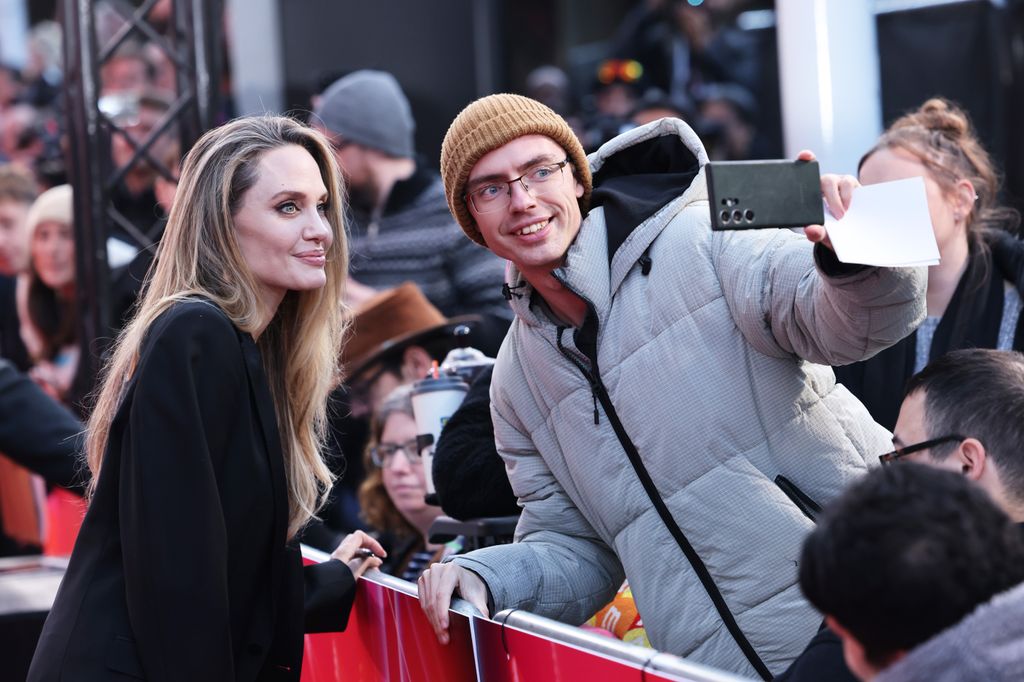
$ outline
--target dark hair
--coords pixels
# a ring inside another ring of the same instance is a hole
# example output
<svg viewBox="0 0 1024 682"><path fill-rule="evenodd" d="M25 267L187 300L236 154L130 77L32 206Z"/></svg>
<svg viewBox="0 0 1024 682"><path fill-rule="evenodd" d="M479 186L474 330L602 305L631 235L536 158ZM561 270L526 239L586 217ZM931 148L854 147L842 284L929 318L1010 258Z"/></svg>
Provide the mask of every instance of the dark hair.
<svg viewBox="0 0 1024 682"><path fill-rule="evenodd" d="M967 236L972 251L977 252L986 250L985 235L1000 230L1015 232L1020 224L1020 216L1017 210L997 204L1000 179L991 158L980 142L965 111L945 99L934 98L928 100L918 109L899 118L883 134L873 148L863 155L858 165L858 170L872 154L883 149L899 148L911 153L929 170L932 178L945 193L951 192L956 183L962 179L970 180L978 198L966 217Z"/></svg>
<svg viewBox="0 0 1024 682"><path fill-rule="evenodd" d="M63 347L77 343L78 311L77 301L74 296L66 298L58 295L56 291L45 284L38 275L33 264L27 294L27 312L32 324L38 330L41 343L41 359L54 360Z"/></svg>
<svg viewBox="0 0 1024 682"><path fill-rule="evenodd" d="M980 604L1024 581L1024 533L991 500L983 489L955 473L911 462L872 471L828 507L804 545L799 572L800 585L806 597L819 611L832 617L864 647L866 658L873 665L884 668L897 652L910 650L963 619Z"/></svg>
<svg viewBox="0 0 1024 682"><path fill-rule="evenodd" d="M987 349L964 349L951 352L932 362L907 382L905 396L920 390L925 392L925 430L929 438L955 433L978 439L998 468L1000 478L1008 494L1015 502L1024 502L1024 454L1020 451L1024 440L1024 353ZM956 442L931 448L930 453L933 459L943 460L955 450Z"/></svg>

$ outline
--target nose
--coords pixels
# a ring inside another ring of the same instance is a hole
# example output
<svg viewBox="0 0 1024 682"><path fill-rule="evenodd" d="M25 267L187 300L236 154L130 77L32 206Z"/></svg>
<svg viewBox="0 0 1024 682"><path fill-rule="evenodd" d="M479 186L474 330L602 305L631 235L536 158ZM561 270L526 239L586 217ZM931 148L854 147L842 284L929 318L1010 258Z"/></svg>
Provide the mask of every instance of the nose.
<svg viewBox="0 0 1024 682"><path fill-rule="evenodd" d="M404 447L395 451L390 463L390 468L394 471L405 472L411 470L411 464L410 455Z"/></svg>
<svg viewBox="0 0 1024 682"><path fill-rule="evenodd" d="M333 233L331 225L327 217L317 212L314 217L307 226L303 236L307 241L311 241L323 245L325 249L331 245L333 238Z"/></svg>
<svg viewBox="0 0 1024 682"><path fill-rule="evenodd" d="M520 211L528 209L535 205L535 198L532 192L528 188L522 178L517 181L510 183L509 187L510 199L509 198L510 209L514 211Z"/></svg>

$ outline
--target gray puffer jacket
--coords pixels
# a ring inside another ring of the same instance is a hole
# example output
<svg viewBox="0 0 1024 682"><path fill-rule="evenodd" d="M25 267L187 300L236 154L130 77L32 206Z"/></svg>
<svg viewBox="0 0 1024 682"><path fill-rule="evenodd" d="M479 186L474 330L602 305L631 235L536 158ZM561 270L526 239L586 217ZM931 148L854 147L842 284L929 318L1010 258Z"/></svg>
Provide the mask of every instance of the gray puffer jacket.
<svg viewBox="0 0 1024 682"><path fill-rule="evenodd" d="M762 661L774 673L782 672L812 637L822 620L799 594L796 562L811 522L773 480L782 474L818 503L828 502L891 446L889 435L835 379L828 365L848 363L870 356L908 334L924 316L925 269L847 268L819 247L819 266L844 276L826 277L817 267L811 243L788 230L712 233L703 167L708 157L696 135L681 121L664 119L619 136L589 158L598 183L649 169L661 176L688 158L692 181L646 219L613 242L611 259L606 220L612 208L592 208L556 277L590 303L590 317L581 330L560 327L514 268L506 277L523 297L511 300L517 316L499 354L491 387L495 439L523 511L514 544L480 550L452 559L484 578L496 609L518 608L579 624L609 600L626 573L651 641L657 648L738 673L755 674L708 594L715 589ZM713 585L702 579L652 505L612 426L616 415ZM643 168L658 146L669 149L654 169ZM604 390L615 415L600 401Z"/></svg>

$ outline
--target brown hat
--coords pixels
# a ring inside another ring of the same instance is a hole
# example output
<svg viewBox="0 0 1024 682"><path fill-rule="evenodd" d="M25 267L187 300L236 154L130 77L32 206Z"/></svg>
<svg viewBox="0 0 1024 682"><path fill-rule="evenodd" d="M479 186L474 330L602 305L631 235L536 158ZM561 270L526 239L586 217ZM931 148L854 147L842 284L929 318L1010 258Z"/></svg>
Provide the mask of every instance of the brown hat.
<svg viewBox="0 0 1024 682"><path fill-rule="evenodd" d="M441 173L450 210L466 234L477 243L487 246L464 200L465 186L473 166L486 154L521 136L535 134L547 136L565 149L575 170L577 180L583 184L584 194L579 200L581 212L585 215L588 209L592 186L591 175L586 155L580 142L566 121L547 106L533 99L513 94L495 94L477 100L470 104L458 115L449 128L443 142L441 156Z"/></svg>
<svg viewBox="0 0 1024 682"><path fill-rule="evenodd" d="M417 285L411 282L405 282L397 287L382 292L374 296L354 311L350 335L342 351L342 365L345 369L349 382L354 382L358 375L371 366L401 352L410 345L421 345L446 334L452 336L452 347L457 346L452 332L460 325L473 325L481 319L477 314L447 318L429 302Z"/></svg>

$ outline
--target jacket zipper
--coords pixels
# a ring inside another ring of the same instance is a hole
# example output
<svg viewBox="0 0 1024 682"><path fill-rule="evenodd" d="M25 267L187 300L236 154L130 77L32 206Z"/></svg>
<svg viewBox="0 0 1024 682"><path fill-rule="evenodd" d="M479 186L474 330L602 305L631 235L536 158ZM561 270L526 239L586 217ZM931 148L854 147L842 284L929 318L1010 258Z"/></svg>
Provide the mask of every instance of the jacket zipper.
<svg viewBox="0 0 1024 682"><path fill-rule="evenodd" d="M590 366L586 366L567 348L561 344L561 336L567 327L557 326L557 344L559 351L579 369L589 384L595 400L595 425L599 422L596 402L600 402L621 445L654 507L701 582L726 627L750 664L764 680L770 680L774 677L740 628L706 566L675 520L657 489L635 446L620 420L600 375L596 354L596 345L598 317L591 302L568 285L563 279L552 273L556 280L587 304L587 316L594 320L594 358L581 351L576 351L586 357Z"/></svg>

